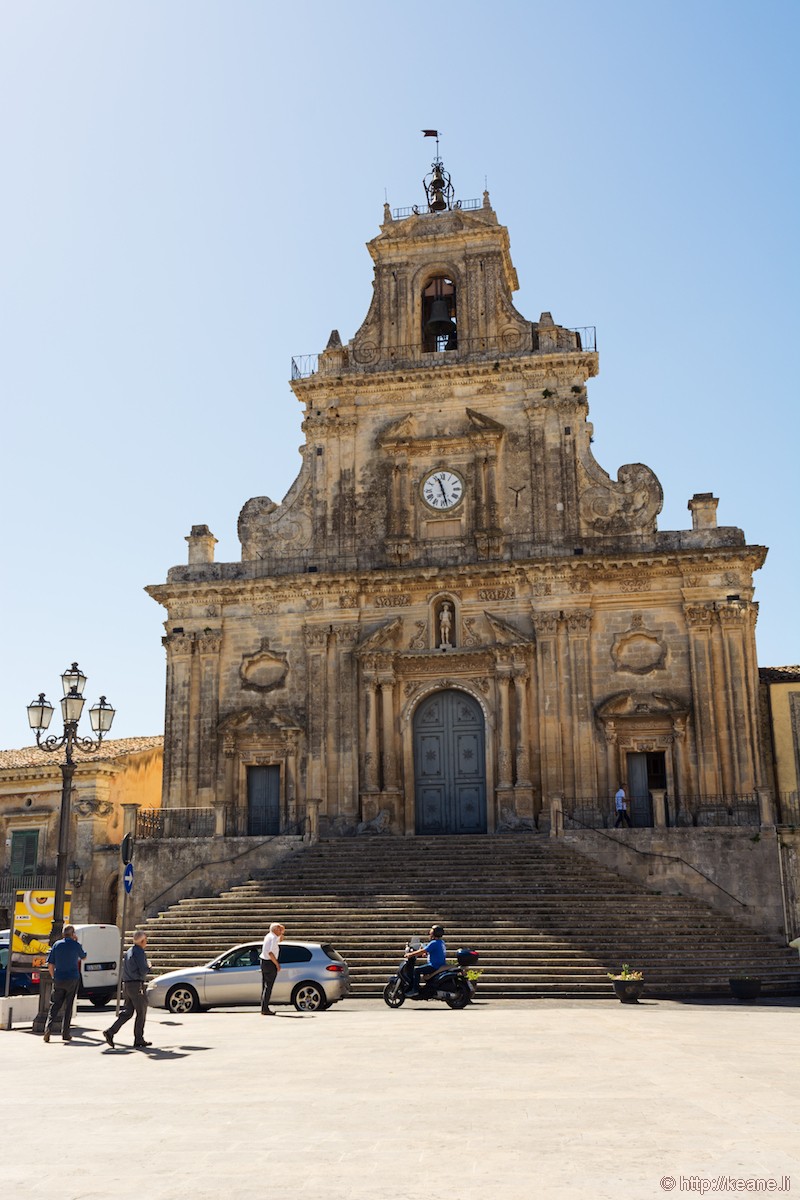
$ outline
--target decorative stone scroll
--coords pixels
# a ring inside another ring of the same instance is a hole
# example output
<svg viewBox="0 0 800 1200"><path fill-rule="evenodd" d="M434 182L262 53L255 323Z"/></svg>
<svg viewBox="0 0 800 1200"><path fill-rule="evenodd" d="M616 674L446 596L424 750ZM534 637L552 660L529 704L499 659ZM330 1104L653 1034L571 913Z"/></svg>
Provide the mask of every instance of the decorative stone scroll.
<svg viewBox="0 0 800 1200"><path fill-rule="evenodd" d="M612 646L611 655L616 670L639 675L644 675L665 669L667 651L662 632L644 628L642 613L636 613L632 615L631 627L616 638Z"/></svg>
<svg viewBox="0 0 800 1200"><path fill-rule="evenodd" d="M240 669L241 688L264 693L283 687L288 671L287 654L269 651L269 638L265 637L261 641L259 650L243 657Z"/></svg>

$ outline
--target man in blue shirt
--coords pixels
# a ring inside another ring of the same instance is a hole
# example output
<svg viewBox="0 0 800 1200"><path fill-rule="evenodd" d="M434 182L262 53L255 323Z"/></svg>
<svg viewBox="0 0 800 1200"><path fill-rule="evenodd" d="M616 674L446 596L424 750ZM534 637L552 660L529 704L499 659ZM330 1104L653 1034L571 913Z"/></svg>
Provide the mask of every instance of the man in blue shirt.
<svg viewBox="0 0 800 1200"><path fill-rule="evenodd" d="M446 964L446 948L444 940L444 928L440 925L435 925L431 927L429 935L430 939L427 945L419 950L408 954L409 958L427 956L428 962L422 966L414 968L414 993L418 992L422 983L422 976L429 975Z"/></svg>
<svg viewBox="0 0 800 1200"><path fill-rule="evenodd" d="M62 939L55 942L50 950L46 961L53 984L51 1002L43 1036L44 1042L49 1042L53 1024L63 1007L62 1040L66 1042L71 1041L70 1028L73 1006L80 983L80 961L86 957L86 952L77 940L74 926L70 924L64 927Z"/></svg>

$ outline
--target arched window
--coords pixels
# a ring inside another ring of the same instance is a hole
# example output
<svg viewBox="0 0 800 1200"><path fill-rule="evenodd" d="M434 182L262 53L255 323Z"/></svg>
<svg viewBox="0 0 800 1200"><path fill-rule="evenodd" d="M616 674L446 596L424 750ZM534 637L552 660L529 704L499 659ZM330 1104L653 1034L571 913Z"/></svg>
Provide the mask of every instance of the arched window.
<svg viewBox="0 0 800 1200"><path fill-rule="evenodd" d="M432 279L423 290L422 299L422 343L424 352L435 352L457 349L457 317L456 288L452 280L444 276L437 276Z"/></svg>

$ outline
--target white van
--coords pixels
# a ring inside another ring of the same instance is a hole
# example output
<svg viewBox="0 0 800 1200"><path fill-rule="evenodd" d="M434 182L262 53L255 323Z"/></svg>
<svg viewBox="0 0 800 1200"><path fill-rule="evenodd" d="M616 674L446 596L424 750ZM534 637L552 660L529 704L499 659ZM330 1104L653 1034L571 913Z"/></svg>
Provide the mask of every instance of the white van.
<svg viewBox="0 0 800 1200"><path fill-rule="evenodd" d="M117 925L94 924L80 925L75 924L76 938L88 955L81 965L81 982L78 997L88 999L97 1007L103 1007L116 995L121 936Z"/></svg>

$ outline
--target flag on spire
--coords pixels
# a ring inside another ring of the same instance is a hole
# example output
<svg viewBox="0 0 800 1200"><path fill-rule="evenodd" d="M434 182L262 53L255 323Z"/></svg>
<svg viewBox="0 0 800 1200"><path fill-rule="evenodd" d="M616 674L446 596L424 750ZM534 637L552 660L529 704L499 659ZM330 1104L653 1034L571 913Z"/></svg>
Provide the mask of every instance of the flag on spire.
<svg viewBox="0 0 800 1200"><path fill-rule="evenodd" d="M438 138L439 135L438 130L433 130L427 129L421 131L424 137L433 137Z"/></svg>

